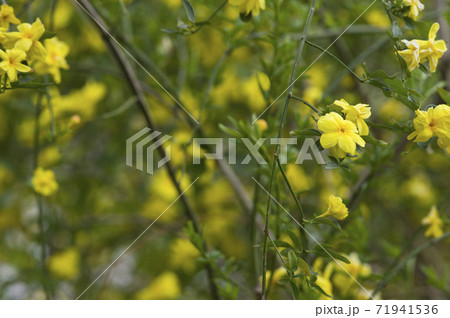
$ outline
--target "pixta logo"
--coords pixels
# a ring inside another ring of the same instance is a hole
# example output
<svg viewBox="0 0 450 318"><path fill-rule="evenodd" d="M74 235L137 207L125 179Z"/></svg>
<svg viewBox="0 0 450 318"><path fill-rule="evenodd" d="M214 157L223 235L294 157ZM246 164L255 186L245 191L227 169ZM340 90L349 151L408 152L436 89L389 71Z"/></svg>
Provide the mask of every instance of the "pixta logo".
<svg viewBox="0 0 450 318"><path fill-rule="evenodd" d="M278 145L279 149L279 159L281 164L288 164L287 160L288 146L293 146L297 145L297 138L262 138L253 142L247 138L242 138L238 141L243 144L247 150L242 159L238 160L237 149L238 138L194 138L190 144L192 148L192 165L200 164L203 158L207 160L225 160L231 165L246 165L253 161L260 165L264 165L268 164L260 151L262 146L267 143L271 145ZM126 164L141 171L145 171L150 174L153 174L155 168L160 168L170 160L171 151L170 144L165 147L165 157L156 162L154 158L154 153L156 149L171 139L173 137L168 135L163 135L158 131L153 131L149 128L145 128L126 140ZM316 141L312 138L306 138L301 146L294 163L301 165L305 161L313 161L321 165L326 164L324 156L317 146ZM206 149L206 145L209 150L207 153Z"/></svg>
<svg viewBox="0 0 450 318"><path fill-rule="evenodd" d="M165 157L156 162L155 161L155 151L158 147L162 147L162 145L173 137L169 135L162 135L162 133L158 131L152 131L150 128L146 127L126 140L126 165L137 169L141 171L145 171L149 174L154 174L155 162L157 168L160 168L170 160L171 156L171 149L169 144L165 149ZM144 169L144 161L145 163L146 169Z"/></svg>

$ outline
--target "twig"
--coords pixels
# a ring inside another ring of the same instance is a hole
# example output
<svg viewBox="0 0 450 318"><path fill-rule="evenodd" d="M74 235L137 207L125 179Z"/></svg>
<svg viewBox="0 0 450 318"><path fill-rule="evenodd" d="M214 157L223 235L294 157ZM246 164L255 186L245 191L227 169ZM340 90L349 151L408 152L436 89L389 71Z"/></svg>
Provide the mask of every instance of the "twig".
<svg viewBox="0 0 450 318"><path fill-rule="evenodd" d="M141 84L136 75L132 67L117 44L109 35L108 28L103 22L95 9L88 0L77 0L92 17L98 30L102 35L104 40L110 49L114 57L120 66L132 91L133 91L137 98L137 102L149 128L153 130L158 130L149 113L149 106L145 97ZM194 229L198 234L200 231L196 215L183 191L177 181L174 169L169 161L165 166L169 176L177 191L180 195L180 199L183 205L186 216L192 222ZM219 298L218 291L213 278L213 272L210 264L205 264L206 268L212 297L215 299ZM161 158L165 158L166 154L163 147L158 147L157 150Z"/></svg>
<svg viewBox="0 0 450 318"><path fill-rule="evenodd" d="M41 279L43 288L47 299L51 299L51 293L48 286L49 277L46 265L47 253L46 251L47 247L47 242L45 230L44 217L44 213L41 194L35 192L36 201L38 208L38 221L40 236L40 249L41 247L40 255L40 259L42 271L42 275ZM42 94L39 94L37 103L36 104L35 127L34 134L34 142L33 165L33 171L37 170L38 164L39 149L40 147L39 141L40 127L39 120L41 112L42 106Z"/></svg>
<svg viewBox="0 0 450 318"><path fill-rule="evenodd" d="M418 247L398 262L396 266L392 270L390 273L385 273L384 278L377 286L373 292L372 297L379 293L381 289L387 285L387 284L407 262L410 259L416 256L429 247L434 244L436 244L450 236L450 231L445 233L441 237L430 240Z"/></svg>
<svg viewBox="0 0 450 318"><path fill-rule="evenodd" d="M299 97L295 96L296 95L291 94L291 98L297 100L301 102L307 106L312 110L318 114L321 115L321 111L319 110L308 102Z"/></svg>
<svg viewBox="0 0 450 318"><path fill-rule="evenodd" d="M304 260L306 260L307 242L307 237L305 229L304 214L302 207L289 181L283 169L278 157L277 156L276 160L278 164L279 168L286 183L292 196L294 199L296 204L299 211L300 217L299 221L300 227L300 233L302 241L303 246L302 249L302 256Z"/></svg>
<svg viewBox="0 0 450 318"><path fill-rule="evenodd" d="M318 45L306 40L306 43L311 46L327 54L333 58L349 71L359 82L363 83L364 81L364 79L360 78L356 73L343 62L337 57L329 51L327 50L326 50Z"/></svg>
<svg viewBox="0 0 450 318"><path fill-rule="evenodd" d="M312 0L305 26L301 38L290 80L290 83L281 116L280 125L278 133L278 138L282 138L281 137L286 116L293 89L293 85L296 78L296 74L300 61L306 39L306 36L309 30L314 12L317 0ZM263 262L262 285L262 299L266 299L266 281L267 259L267 244L269 232L269 220L272 197L273 182L275 177L276 164L276 158L280 149L279 143L276 147L274 155L274 160L272 164L268 193L269 193L265 218L264 238L263 249Z"/></svg>

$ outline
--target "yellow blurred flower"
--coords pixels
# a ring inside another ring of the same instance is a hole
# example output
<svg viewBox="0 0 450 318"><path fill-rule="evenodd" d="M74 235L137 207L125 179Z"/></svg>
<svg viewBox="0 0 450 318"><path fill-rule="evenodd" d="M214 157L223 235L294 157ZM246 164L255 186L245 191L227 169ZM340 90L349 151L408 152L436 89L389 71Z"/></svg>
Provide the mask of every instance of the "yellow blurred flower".
<svg viewBox="0 0 450 318"><path fill-rule="evenodd" d="M266 90L270 89L270 80L267 75L261 72L255 72L252 76L242 79L237 75L235 70L230 68L225 70L222 75L222 81L211 90L211 97L214 103L222 107L227 107L231 104L247 104L251 111L258 112L268 105L261 90L261 89Z"/></svg>
<svg viewBox="0 0 450 318"><path fill-rule="evenodd" d="M45 59L39 61L34 65L36 72L40 74L44 74L48 73L52 75L56 83L61 83L61 78L60 69L69 69L69 65L67 64L66 57L69 52L69 48L67 44L61 41L59 41L57 37L52 38L44 40L44 45L47 51L47 55Z"/></svg>
<svg viewBox="0 0 450 318"><path fill-rule="evenodd" d="M371 116L371 112L370 108L368 104L363 104L349 105L349 103L343 99L339 100L334 100L334 104L343 108L343 113L346 114L346 119L354 123L358 129L359 134L362 136L368 135L369 131L369 128L364 120L369 118Z"/></svg>
<svg viewBox="0 0 450 318"><path fill-rule="evenodd" d="M271 286L275 286L280 280L286 277L287 277L287 272L285 268L283 267L278 267L273 273L273 277L272 275L272 271L271 270L267 270L266 273L266 283L269 284L269 282L271 283ZM260 283L262 283L262 275L260 278ZM272 276L272 280L271 282L270 282L270 277Z"/></svg>
<svg viewBox="0 0 450 318"><path fill-rule="evenodd" d="M33 24L25 23L20 24L17 28L19 32L12 32L6 33L7 40L5 44L5 48L10 48L15 47L24 51L27 52L27 59L33 60L34 59L45 59L46 54L46 50L42 44L39 40L45 32L44 26L38 17Z"/></svg>
<svg viewBox="0 0 450 318"><path fill-rule="evenodd" d="M69 248L61 252L51 255L48 261L48 267L50 272L55 276L62 279L66 279L71 280L77 277L79 273L79 269L80 255L78 251L74 248Z"/></svg>
<svg viewBox="0 0 450 318"><path fill-rule="evenodd" d="M74 129L80 126L81 122L81 120L80 116L76 114L76 115L71 116L68 123L68 128L70 129Z"/></svg>
<svg viewBox="0 0 450 318"><path fill-rule="evenodd" d="M170 251L170 263L173 268L182 270L186 273L192 273L196 268L196 261L200 254L196 247L186 238L176 238L170 245L169 249Z"/></svg>
<svg viewBox="0 0 450 318"><path fill-rule="evenodd" d="M140 300L165 300L176 299L180 296L181 290L180 284L177 276L172 272L164 272L155 278L151 284L147 287L141 290L136 294L136 298Z"/></svg>
<svg viewBox="0 0 450 318"><path fill-rule="evenodd" d="M333 297L333 285L330 279L333 272L334 267L334 263L329 263L324 267L324 259L319 257L314 261L313 266L313 271L317 273L317 279L315 283L328 295ZM320 293L319 300L328 300L333 299Z"/></svg>
<svg viewBox="0 0 450 318"><path fill-rule="evenodd" d="M52 170L45 170L40 167L35 170L32 180L33 189L38 193L44 196L49 196L55 193L58 189L58 185L55 179L55 176Z"/></svg>
<svg viewBox="0 0 450 318"><path fill-rule="evenodd" d="M407 180L402 187L402 191L404 191L406 195L412 196L416 198L418 203L422 205L428 205L435 201L434 191L432 184L426 174L416 171L413 177Z"/></svg>
<svg viewBox="0 0 450 318"><path fill-rule="evenodd" d="M172 9L176 9L180 7L182 3L180 0L165 0L164 2L168 7Z"/></svg>
<svg viewBox="0 0 450 318"><path fill-rule="evenodd" d="M416 20L419 14L419 12L423 10L424 9L424 5L419 1L421 0L403 0L402 4L408 7L409 7L409 11L407 15L410 18L414 20Z"/></svg>
<svg viewBox="0 0 450 318"><path fill-rule="evenodd" d="M14 8L6 4L2 4L4 5L1 5L0 14L0 27L8 29L10 23L13 24L19 24L20 20L15 16L14 12Z"/></svg>
<svg viewBox="0 0 450 318"><path fill-rule="evenodd" d="M410 112L406 106L397 100L392 98L389 98L377 108L378 110L378 115L384 119L386 121L390 120L392 116L392 118L397 121L402 120L409 118L409 116Z"/></svg>
<svg viewBox="0 0 450 318"><path fill-rule="evenodd" d="M57 31L68 26L72 15L76 9L70 2L64 1L57 1L56 6L53 13L53 31ZM52 12L49 11L46 17L45 17L44 21L48 21Z"/></svg>
<svg viewBox="0 0 450 318"><path fill-rule="evenodd" d="M432 206L432 207L429 213L426 217L422 219L421 224L423 225L427 225L428 227L425 233L425 237L430 237L437 238L443 235L443 222L439 215L438 211L436 207L437 206Z"/></svg>
<svg viewBox="0 0 450 318"><path fill-rule="evenodd" d="M229 0L230 5L237 6L239 6L239 9L242 14L247 15L252 15L256 16L259 15L260 11L265 9L265 0Z"/></svg>
<svg viewBox="0 0 450 318"><path fill-rule="evenodd" d="M323 133L320 138L320 142L323 148L334 148L337 152L334 154L340 158L344 158L346 154L355 155L356 149L356 143L362 147L365 147L365 141L358 135L358 131L355 125L350 120L344 120L339 114L332 112L320 117L317 123L319 128Z"/></svg>
<svg viewBox="0 0 450 318"><path fill-rule="evenodd" d="M357 253L353 252L346 257L350 260L350 264L348 264L338 260L339 264L334 264L335 269L336 273L333 277L333 283L339 290L343 295L346 295L356 293L361 288L356 284L355 279L362 277L366 277L372 274L371 266L369 264L363 263L360 260Z"/></svg>
<svg viewBox="0 0 450 318"><path fill-rule="evenodd" d="M21 63L26 59L26 54L23 50L17 49L6 50L6 52L0 49L0 58L4 59L0 64L0 69L6 72L10 81L13 82L17 81L18 77L17 73L22 72L26 73L31 71L30 67Z"/></svg>
<svg viewBox="0 0 450 318"><path fill-rule="evenodd" d="M307 85L303 93L303 97L305 100L313 105L317 104L322 98L323 93L327 86L329 82L329 69L327 65L321 64L319 63L315 65L306 73L307 77L305 81ZM310 112L310 109L307 107L300 108L306 111L304 112ZM303 113L304 115L307 113Z"/></svg>
<svg viewBox="0 0 450 318"><path fill-rule="evenodd" d="M48 167L52 166L56 164L60 161L61 157L61 153L57 146L50 146L41 150L38 157L38 162L44 167Z"/></svg>
<svg viewBox="0 0 450 318"><path fill-rule="evenodd" d="M390 21L388 17L385 12L383 12L377 9L378 10L371 10L370 12L366 13L366 20L367 20L369 24L382 28L388 28L390 25Z"/></svg>
<svg viewBox="0 0 450 318"><path fill-rule="evenodd" d="M267 130L268 129L268 125L266 121L263 119L258 119L257 122L257 124L259 128L260 132L263 132Z"/></svg>
<svg viewBox="0 0 450 318"><path fill-rule="evenodd" d="M340 197L335 197L334 195L330 195L328 204L328 208L326 212L318 216L321 217L331 216L339 220L344 220L348 215L348 209L345 205Z"/></svg>
<svg viewBox="0 0 450 318"><path fill-rule="evenodd" d="M309 189L311 185L311 181L310 179L301 166L297 164L288 164L286 170L286 175L292 187L295 192L301 192L305 191Z"/></svg>

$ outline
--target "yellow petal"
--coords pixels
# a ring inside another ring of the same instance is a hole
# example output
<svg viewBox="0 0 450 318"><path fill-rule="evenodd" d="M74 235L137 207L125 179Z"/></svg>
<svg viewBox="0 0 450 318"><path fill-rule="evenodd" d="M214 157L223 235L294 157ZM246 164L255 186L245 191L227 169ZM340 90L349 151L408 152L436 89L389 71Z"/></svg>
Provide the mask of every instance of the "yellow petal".
<svg viewBox="0 0 450 318"><path fill-rule="evenodd" d="M352 140L351 136L347 135L343 135L342 137L341 135L338 141L339 148L340 148L347 153L348 153L353 156L355 153L356 149L356 145L354 141Z"/></svg>
<svg viewBox="0 0 450 318"><path fill-rule="evenodd" d="M433 23L433 24L430 29L428 37L429 40L434 40L436 37L438 31L440 27L439 23Z"/></svg>
<svg viewBox="0 0 450 318"><path fill-rule="evenodd" d="M339 136L340 135L336 132L332 133L323 133L320 139L320 143L324 149L330 148L336 145L338 141Z"/></svg>

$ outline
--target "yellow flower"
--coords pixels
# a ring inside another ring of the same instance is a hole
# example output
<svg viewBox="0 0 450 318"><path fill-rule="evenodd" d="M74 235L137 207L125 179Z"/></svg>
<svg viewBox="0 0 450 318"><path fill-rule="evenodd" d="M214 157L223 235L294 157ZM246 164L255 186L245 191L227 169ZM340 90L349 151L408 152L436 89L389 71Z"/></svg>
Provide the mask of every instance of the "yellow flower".
<svg viewBox="0 0 450 318"><path fill-rule="evenodd" d="M436 206L432 206L432 207L429 213L426 217L422 219L421 224L424 225L428 225L428 227L425 233L426 238L427 237L432 237L437 238L443 235L443 222L438 213Z"/></svg>
<svg viewBox="0 0 450 318"><path fill-rule="evenodd" d="M339 264L335 264L336 273L333 278L333 283L340 291L344 295L356 293L361 288L356 284L355 279L358 279L360 277L365 277L370 276L372 272L371 265L361 262L356 252L352 252L351 254L347 256L347 257L351 264L348 264L338 260Z"/></svg>
<svg viewBox="0 0 450 318"><path fill-rule="evenodd" d="M411 41L403 40L401 41L407 46L406 50L399 51L399 54L404 58L407 63L409 68L411 71L419 65L417 64L429 61L430 69L431 72L435 72L437 67L438 61L443 55L447 50L446 43L442 40L435 40L438 31L440 27L439 23L434 23L431 27L428 36L428 40L415 40Z"/></svg>
<svg viewBox="0 0 450 318"><path fill-rule="evenodd" d="M446 44L445 44L444 40L435 40L438 31L440 27L439 23L434 23L431 27L428 36L428 41L418 41L419 45L421 49L420 51L421 59L428 60L429 62L431 72L435 72L437 67L438 61L443 55L447 50Z"/></svg>
<svg viewBox="0 0 450 318"><path fill-rule="evenodd" d="M0 27L8 29L10 23L13 24L19 24L20 20L15 16L14 12L14 8L6 4L2 4L4 5L1 5L0 14Z"/></svg>
<svg viewBox="0 0 450 318"><path fill-rule="evenodd" d="M401 3L410 8L408 13L407 16L408 17L414 20L416 20L417 17L419 13L420 10L421 12L424 8L424 5L419 1L421 0L402 0L404 1Z"/></svg>
<svg viewBox="0 0 450 318"><path fill-rule="evenodd" d="M343 108L343 113L346 114L346 119L354 123L358 129L360 136L368 135L369 129L364 119L368 119L371 115L371 111L368 104L358 104L353 106L348 104L344 99L339 100L334 100L334 104Z"/></svg>
<svg viewBox="0 0 450 318"><path fill-rule="evenodd" d="M242 14L247 15L252 15L256 16L259 15L260 11L265 9L265 0L229 0L230 5L237 6L239 6L239 10Z"/></svg>
<svg viewBox="0 0 450 318"><path fill-rule="evenodd" d="M406 41L408 40L402 40L402 42L406 45L407 49L398 52L400 56L404 59L407 64L410 71L414 70L419 64L420 62L420 49L419 45L418 40Z"/></svg>
<svg viewBox="0 0 450 318"><path fill-rule="evenodd" d="M5 34L7 38L7 42L5 44L6 47L9 48L15 47L24 51L28 53L27 54L29 59L45 59L46 55L46 49L39 40L45 32L44 26L39 18L32 24L27 23L23 23L18 26L18 32L10 32Z"/></svg>
<svg viewBox="0 0 450 318"><path fill-rule="evenodd" d="M323 133L319 141L324 149L331 148L337 146L337 154L341 159L348 153L353 156L356 151L356 143L362 147L365 147L365 141L358 135L358 131L355 125L350 120L344 120L338 113L332 112L318 118L318 127Z"/></svg>
<svg viewBox="0 0 450 318"><path fill-rule="evenodd" d="M324 260L321 258L317 258L314 262L312 267L314 272L318 273L316 283L327 295L333 296L333 286L330 278L333 272L334 267L334 263L328 263L324 268ZM320 293L319 300L330 300L331 298Z"/></svg>
<svg viewBox="0 0 450 318"><path fill-rule="evenodd" d="M34 175L32 179L32 184L35 191L40 194L44 196L50 196L58 190L58 185L55 179L55 176L52 170L45 170L40 167L35 170Z"/></svg>
<svg viewBox="0 0 450 318"><path fill-rule="evenodd" d="M26 53L23 51L18 49L6 50L6 52L0 49L0 58L4 59L0 64L0 68L7 73L8 77L11 82L15 82L18 79L17 72L27 72L31 71L31 68L21 63L23 61L26 59Z"/></svg>
<svg viewBox="0 0 450 318"><path fill-rule="evenodd" d="M69 52L69 46L65 43L57 39L57 37L53 37L55 38L45 40L44 43L47 54L46 58L43 60L39 60L35 65L36 72L43 74L48 73L52 75L56 83L61 83L61 78L60 69L69 69L66 59L65 59Z"/></svg>
<svg viewBox="0 0 450 318"><path fill-rule="evenodd" d="M64 279L68 279L70 280L75 278L79 274L79 270L80 254L75 248L69 248L61 252L53 255L49 257L48 263L48 267L50 272L55 276Z"/></svg>
<svg viewBox="0 0 450 318"><path fill-rule="evenodd" d="M416 117L413 121L415 131L408 136L408 140L414 139L415 142L427 142L430 138L434 136L438 137L438 145L442 148L450 147L450 107L446 105L442 104L432 108L430 108L426 111L418 110L415 111Z"/></svg>
<svg viewBox="0 0 450 318"><path fill-rule="evenodd" d="M177 276L172 272L164 272L154 279L152 283L147 287L141 290L137 293L136 298L140 300L163 300L174 299L178 298L181 292L180 284Z"/></svg>
<svg viewBox="0 0 450 318"><path fill-rule="evenodd" d="M332 216L338 220L344 220L348 215L348 209L345 205L340 197L335 197L334 195L330 195L328 204L328 208L327 211L319 216L320 217Z"/></svg>

